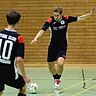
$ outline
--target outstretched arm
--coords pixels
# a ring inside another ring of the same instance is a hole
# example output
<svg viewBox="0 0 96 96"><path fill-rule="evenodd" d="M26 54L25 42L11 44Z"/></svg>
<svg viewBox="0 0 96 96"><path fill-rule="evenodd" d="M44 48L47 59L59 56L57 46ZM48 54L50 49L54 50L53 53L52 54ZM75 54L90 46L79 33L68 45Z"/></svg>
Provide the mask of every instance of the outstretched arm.
<svg viewBox="0 0 96 96"><path fill-rule="evenodd" d="M37 43L36 42L39 37L41 37L44 32L44 30L40 30L35 37L31 42L31 44L33 43Z"/></svg>
<svg viewBox="0 0 96 96"><path fill-rule="evenodd" d="M95 13L96 13L96 6L92 8L90 12L84 15L79 16L77 20L77 21L81 21L87 18Z"/></svg>

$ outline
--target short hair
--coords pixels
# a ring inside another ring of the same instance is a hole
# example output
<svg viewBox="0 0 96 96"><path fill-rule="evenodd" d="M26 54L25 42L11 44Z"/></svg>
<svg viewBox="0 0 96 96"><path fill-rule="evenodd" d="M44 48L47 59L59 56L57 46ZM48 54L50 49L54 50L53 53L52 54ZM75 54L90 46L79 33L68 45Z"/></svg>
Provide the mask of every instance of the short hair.
<svg viewBox="0 0 96 96"><path fill-rule="evenodd" d="M57 6L55 8L54 6L53 12L60 12L58 13L62 14L63 10L61 7Z"/></svg>
<svg viewBox="0 0 96 96"><path fill-rule="evenodd" d="M19 21L21 17L20 13L19 13L15 11L12 10L10 11L6 14L6 17L8 24L13 25L14 25L19 22Z"/></svg>

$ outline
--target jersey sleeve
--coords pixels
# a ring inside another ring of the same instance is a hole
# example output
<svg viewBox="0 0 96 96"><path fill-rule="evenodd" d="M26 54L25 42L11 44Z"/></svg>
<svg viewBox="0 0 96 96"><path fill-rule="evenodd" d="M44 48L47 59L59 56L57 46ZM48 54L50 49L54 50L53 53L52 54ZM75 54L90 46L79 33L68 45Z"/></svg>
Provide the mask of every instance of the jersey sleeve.
<svg viewBox="0 0 96 96"><path fill-rule="evenodd" d="M67 19L68 23L75 22L76 22L78 17L68 16L63 16Z"/></svg>
<svg viewBox="0 0 96 96"><path fill-rule="evenodd" d="M52 21L52 20L51 16L50 18L48 18L44 25L43 24L42 30L46 31L49 27Z"/></svg>
<svg viewBox="0 0 96 96"><path fill-rule="evenodd" d="M24 38L21 34L19 37L18 35L18 41L17 48L16 57L19 57L17 56L24 58Z"/></svg>

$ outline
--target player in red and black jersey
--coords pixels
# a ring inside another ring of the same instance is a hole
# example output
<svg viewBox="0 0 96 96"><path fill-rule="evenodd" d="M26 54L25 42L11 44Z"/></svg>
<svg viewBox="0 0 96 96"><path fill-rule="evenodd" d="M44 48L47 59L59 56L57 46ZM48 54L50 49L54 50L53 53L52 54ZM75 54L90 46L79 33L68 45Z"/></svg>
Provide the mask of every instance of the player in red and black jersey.
<svg viewBox="0 0 96 96"><path fill-rule="evenodd" d="M68 45L67 42L67 32L68 24L72 22L80 21L88 17L96 12L96 7L93 7L91 11L88 13L84 15L78 17L70 16L63 16L62 12L63 12L62 8L60 7L55 7L53 11L53 16L52 16L49 18L48 19L45 23L42 28L38 33L35 38L31 41L31 43L35 43L40 36L42 36L43 33L49 28L51 32L51 38L50 43L48 49L48 57L47 62L48 60L49 69L52 75L53 75L55 86L55 88L58 88L60 84L61 80L60 80L63 70L63 65L66 57L67 45ZM55 62L53 61L57 61L57 68L55 68Z"/></svg>
<svg viewBox="0 0 96 96"><path fill-rule="evenodd" d="M15 29L15 25L19 22L21 16L18 12L14 11L9 11L11 12L8 12L6 16L8 24L8 27L3 30L0 31L0 95L1 96L1 94L2 94L5 87L5 84L12 87L19 89L19 91L18 96L26 96L26 83L30 81L28 77L27 77L25 72L23 63L24 55L24 38L23 36L18 34ZM18 72L16 66L16 65L18 62L18 66L21 72L21 76Z"/></svg>

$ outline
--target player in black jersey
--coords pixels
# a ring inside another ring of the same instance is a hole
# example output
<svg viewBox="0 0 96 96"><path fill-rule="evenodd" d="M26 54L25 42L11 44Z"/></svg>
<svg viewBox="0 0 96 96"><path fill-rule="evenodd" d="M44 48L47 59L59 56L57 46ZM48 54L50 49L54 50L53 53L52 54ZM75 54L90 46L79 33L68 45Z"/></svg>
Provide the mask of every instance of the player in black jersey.
<svg viewBox="0 0 96 96"><path fill-rule="evenodd" d="M9 11L6 16L6 17L8 24L7 28L4 28L6 29L0 31L0 96L3 94L3 91L5 87L5 84L12 87L19 89L19 92L17 96L26 96L26 83L30 81L30 80L26 75L24 68L23 62L24 56L24 38L23 36L18 34L15 29L15 25L19 22L21 16L18 12L14 11ZM21 72L21 76L18 72L16 66L17 63L18 65L18 66Z"/></svg>
<svg viewBox="0 0 96 96"><path fill-rule="evenodd" d="M51 32L51 38L50 43L48 49L48 60L47 58L49 69L50 71L53 76L54 80L55 88L59 88L59 87L61 80L60 80L63 70L63 65L65 61L67 48L67 32L68 24L72 22L80 21L88 17L96 12L96 7L93 7L91 11L88 13L84 15L78 17L70 16L63 16L62 12L63 12L62 8L60 7L55 7L53 11L53 16L49 17L48 19L45 23L42 28L38 33L35 38L31 41L31 44L36 42L39 37L42 36L43 33L49 28ZM55 62L53 61L57 61L57 67L55 67Z"/></svg>

